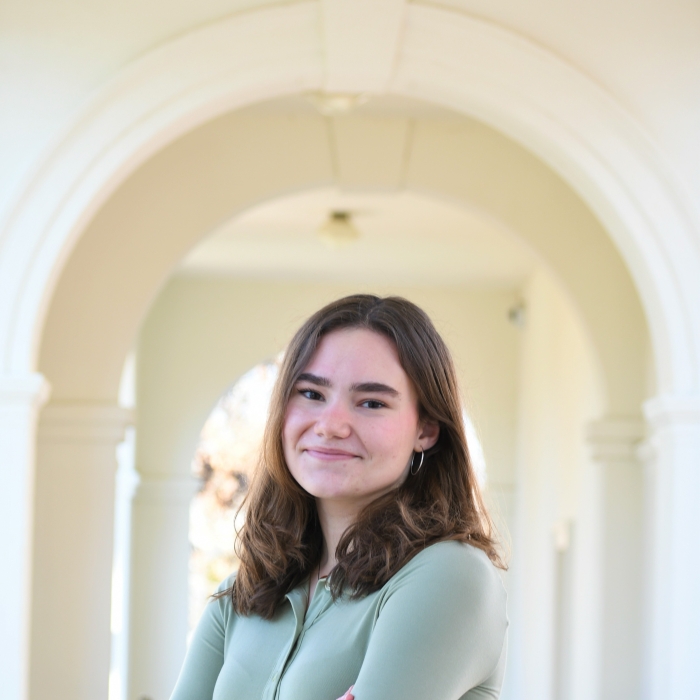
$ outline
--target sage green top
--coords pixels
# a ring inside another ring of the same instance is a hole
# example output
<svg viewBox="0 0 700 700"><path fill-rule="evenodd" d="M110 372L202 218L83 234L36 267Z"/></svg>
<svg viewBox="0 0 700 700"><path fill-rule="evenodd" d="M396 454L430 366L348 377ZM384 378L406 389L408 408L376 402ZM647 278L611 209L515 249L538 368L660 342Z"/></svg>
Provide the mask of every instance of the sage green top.
<svg viewBox="0 0 700 700"><path fill-rule="evenodd" d="M440 542L427 547L393 576L380 590L356 601L343 597L334 602L322 578L307 610L309 581L290 592L272 620L234 614L229 597L209 602L194 635L171 700L337 700L354 684L355 700L478 700L499 698L505 664L506 595L498 572L481 550L456 542ZM221 590L232 583L230 578L222 584Z"/></svg>

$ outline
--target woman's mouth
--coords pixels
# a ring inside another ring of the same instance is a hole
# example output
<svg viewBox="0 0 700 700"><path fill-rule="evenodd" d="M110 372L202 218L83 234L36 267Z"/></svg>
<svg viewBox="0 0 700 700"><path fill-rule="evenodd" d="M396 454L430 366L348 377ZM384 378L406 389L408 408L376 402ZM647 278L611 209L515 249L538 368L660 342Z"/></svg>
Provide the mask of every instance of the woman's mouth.
<svg viewBox="0 0 700 700"><path fill-rule="evenodd" d="M339 461L351 459L358 457L355 454L345 451L326 448L314 447L309 447L304 450L308 455L317 459L325 461Z"/></svg>

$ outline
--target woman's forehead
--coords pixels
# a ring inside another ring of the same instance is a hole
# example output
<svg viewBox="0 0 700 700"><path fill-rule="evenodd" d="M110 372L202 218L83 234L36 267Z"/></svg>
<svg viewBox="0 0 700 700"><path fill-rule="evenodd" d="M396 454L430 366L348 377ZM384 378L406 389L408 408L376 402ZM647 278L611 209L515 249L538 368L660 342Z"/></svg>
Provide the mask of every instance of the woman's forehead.
<svg viewBox="0 0 700 700"><path fill-rule="evenodd" d="M356 358L360 361L365 360L375 360L400 366L397 349L393 341L384 335L365 328L336 329L322 336L309 362L325 361L327 362L341 360L346 361L352 358Z"/></svg>

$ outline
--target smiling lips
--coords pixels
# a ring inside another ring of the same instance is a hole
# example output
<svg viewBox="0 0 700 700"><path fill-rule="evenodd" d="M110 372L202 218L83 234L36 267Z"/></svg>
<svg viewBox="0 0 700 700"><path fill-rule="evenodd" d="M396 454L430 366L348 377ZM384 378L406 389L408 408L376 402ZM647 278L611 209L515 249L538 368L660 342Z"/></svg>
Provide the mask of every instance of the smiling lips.
<svg viewBox="0 0 700 700"><path fill-rule="evenodd" d="M327 461L340 461L358 457L358 455L345 451L319 447L310 447L304 449L304 452L317 459Z"/></svg>

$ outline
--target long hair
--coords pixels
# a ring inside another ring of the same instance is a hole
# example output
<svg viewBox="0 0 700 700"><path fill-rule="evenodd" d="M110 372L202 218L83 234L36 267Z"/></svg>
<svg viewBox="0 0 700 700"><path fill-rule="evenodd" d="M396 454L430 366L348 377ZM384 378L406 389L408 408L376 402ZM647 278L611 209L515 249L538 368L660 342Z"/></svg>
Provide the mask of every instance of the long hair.
<svg viewBox="0 0 700 700"><path fill-rule="evenodd" d="M320 562L323 540L314 498L297 484L291 475L284 458L282 434L287 405L294 386L324 335L339 329L365 328L389 338L396 348L401 365L415 388L420 419L436 422L440 427L437 443L425 453L425 463L415 476L410 474L400 486L363 507L355 523L343 534L336 551L337 563L328 578L334 598L346 593L356 599L380 589L396 572L425 547L442 539L466 542L484 551L496 566L504 568L467 447L456 374L450 353L428 316L419 307L403 298L351 295L333 302L313 314L296 333L286 352L273 393L259 464L244 504L245 520L236 543L241 565L233 586L217 595L231 597L235 612L245 615L257 614L270 620L288 592L305 580Z"/></svg>

